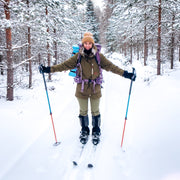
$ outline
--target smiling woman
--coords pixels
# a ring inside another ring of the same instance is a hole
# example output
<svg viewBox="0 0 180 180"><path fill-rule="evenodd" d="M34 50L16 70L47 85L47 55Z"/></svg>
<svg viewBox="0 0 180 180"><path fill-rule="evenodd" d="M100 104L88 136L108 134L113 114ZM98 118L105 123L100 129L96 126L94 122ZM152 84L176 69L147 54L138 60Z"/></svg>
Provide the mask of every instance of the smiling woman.
<svg viewBox="0 0 180 180"><path fill-rule="evenodd" d="M94 145L97 145L101 139L99 137L101 133L100 127L101 121L101 117L99 108L101 95L101 83L103 82L102 75L102 69L109 71L129 79L135 81L135 77L133 73L129 73L115 65L104 56L100 51L100 45L94 43L93 34L89 32L85 32L84 35L79 53L77 53L73 56L64 62L60 64L49 67L41 66L39 71L42 73L49 73L60 72L72 69L77 68L75 80L76 84L77 83L75 96L76 96L79 103L79 116L81 128L80 141L82 144L86 144L90 133L89 125L88 108L88 100L91 104L92 124L92 136L93 134L92 140Z"/></svg>

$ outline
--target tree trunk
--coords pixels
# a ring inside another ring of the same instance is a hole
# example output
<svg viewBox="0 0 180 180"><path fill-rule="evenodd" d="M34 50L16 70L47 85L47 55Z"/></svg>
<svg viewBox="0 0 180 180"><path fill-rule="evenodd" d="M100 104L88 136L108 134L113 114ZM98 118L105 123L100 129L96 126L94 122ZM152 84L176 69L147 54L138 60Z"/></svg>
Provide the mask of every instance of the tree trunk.
<svg viewBox="0 0 180 180"><path fill-rule="evenodd" d="M180 43L179 45L179 63L180 61ZM180 41L180 32L179 34L179 43Z"/></svg>
<svg viewBox="0 0 180 180"><path fill-rule="evenodd" d="M29 88L33 87L32 86L32 69L31 54L31 40L30 27L28 27L28 52L29 66Z"/></svg>
<svg viewBox="0 0 180 180"><path fill-rule="evenodd" d="M132 64L133 50L132 35L130 38L130 63ZM131 20L131 25L132 27L132 18ZM132 29L133 28L131 28L131 29Z"/></svg>
<svg viewBox="0 0 180 180"><path fill-rule="evenodd" d="M157 41L158 45L157 52L157 75L160 75L161 73L161 0L159 0L158 15L158 37Z"/></svg>
<svg viewBox="0 0 180 180"><path fill-rule="evenodd" d="M145 10L144 19L145 20L144 31L144 66L148 65L147 64L148 50L147 36L146 23L147 16L146 18L147 14L146 16L146 0L144 1L145 5L145 8L144 6Z"/></svg>
<svg viewBox="0 0 180 180"><path fill-rule="evenodd" d="M139 60L139 41L137 41L137 46L136 44L137 48L136 46L137 50L137 60Z"/></svg>
<svg viewBox="0 0 180 180"><path fill-rule="evenodd" d="M38 61L40 65L41 63L41 55L42 54L38 53Z"/></svg>
<svg viewBox="0 0 180 180"><path fill-rule="evenodd" d="M3 57L4 56L0 55L0 69L1 75L4 75L3 66Z"/></svg>
<svg viewBox="0 0 180 180"><path fill-rule="evenodd" d="M54 44L54 55L55 61L55 65L57 65L57 58L58 60L57 55L57 41L55 39ZM54 35L56 38L56 29L54 29Z"/></svg>
<svg viewBox="0 0 180 180"><path fill-rule="evenodd" d="M132 41L132 37L131 36L130 47L130 63L132 64L133 51Z"/></svg>
<svg viewBox="0 0 180 180"><path fill-rule="evenodd" d="M125 58L127 55L127 43L125 42L124 43L123 47ZM126 40L126 37L124 35L124 41Z"/></svg>
<svg viewBox="0 0 180 180"><path fill-rule="evenodd" d="M32 64L30 58L31 60L31 36L30 27L28 27L28 51L27 55L29 60L29 88L33 87L32 86ZM28 14L29 16L29 0L27 0Z"/></svg>
<svg viewBox="0 0 180 180"><path fill-rule="evenodd" d="M0 74L3 75L4 75L3 64L3 55L0 54ZM1 45L3 41L1 31L0 32L0 43Z"/></svg>
<svg viewBox="0 0 180 180"><path fill-rule="evenodd" d="M179 63L180 61L180 44L179 46Z"/></svg>
<svg viewBox="0 0 180 180"><path fill-rule="evenodd" d="M14 97L13 94L13 68L12 51L12 45L11 28L9 27L7 28L6 29L6 40L7 56L7 94L6 99L9 101L13 101ZM10 19L10 13L9 4L10 0L5 0L6 4L4 6L5 16L7 21L11 20Z"/></svg>
<svg viewBox="0 0 180 180"><path fill-rule="evenodd" d="M47 56L48 62L48 66L51 66L50 55L50 46L48 41L48 37L47 40ZM49 36L49 30L48 23L48 19L47 21L48 17L47 18L48 14L48 9L46 5L46 16L47 20L46 18L47 26L47 33ZM48 77L50 81L51 79L51 75L49 72L49 76Z"/></svg>
<svg viewBox="0 0 180 180"><path fill-rule="evenodd" d="M146 32L147 34L146 30L146 26L145 24L144 31L144 66L148 65L147 64L148 50L147 36Z"/></svg>
<svg viewBox="0 0 180 180"><path fill-rule="evenodd" d="M173 11L172 20L172 28L171 41L171 49L170 53L171 63L171 69L173 69L174 61L174 38L175 34L174 29L175 13Z"/></svg>

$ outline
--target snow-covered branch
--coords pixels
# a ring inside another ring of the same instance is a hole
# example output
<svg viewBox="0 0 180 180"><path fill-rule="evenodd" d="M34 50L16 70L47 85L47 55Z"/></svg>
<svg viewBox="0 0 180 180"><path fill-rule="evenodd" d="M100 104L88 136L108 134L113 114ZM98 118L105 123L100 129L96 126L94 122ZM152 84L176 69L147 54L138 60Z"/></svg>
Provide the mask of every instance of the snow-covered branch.
<svg viewBox="0 0 180 180"><path fill-rule="evenodd" d="M33 56L30 58L25 60L13 67L15 69L20 66L29 61L35 58L35 56Z"/></svg>
<svg viewBox="0 0 180 180"><path fill-rule="evenodd" d="M7 5L7 4L4 0L0 0L1 3L2 1L3 5Z"/></svg>
<svg viewBox="0 0 180 180"><path fill-rule="evenodd" d="M13 50L19 49L28 45L28 43L24 43L26 44L23 44L19 46L13 46L12 49Z"/></svg>

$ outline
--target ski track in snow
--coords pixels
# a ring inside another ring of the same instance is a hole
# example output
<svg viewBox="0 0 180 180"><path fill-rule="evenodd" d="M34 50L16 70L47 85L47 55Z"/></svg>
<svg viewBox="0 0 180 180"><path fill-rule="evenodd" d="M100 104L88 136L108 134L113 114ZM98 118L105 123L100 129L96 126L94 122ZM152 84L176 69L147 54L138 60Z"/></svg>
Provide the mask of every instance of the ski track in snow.
<svg viewBox="0 0 180 180"><path fill-rule="evenodd" d="M10 180L14 179L23 180L38 180L40 179L47 180L51 179L56 180L97 180L101 179L106 180L112 179L117 180L121 179L126 180L180 180L180 175L179 156L180 146L178 142L179 132L179 118L180 114L178 110L180 99L180 82L175 77L180 75L180 72L173 73L168 77L160 77L156 79L148 86L143 83L139 77L133 84L132 93L129 106L128 117L123 145L123 149L120 147L130 84L130 81L114 74L103 71L105 83L103 85L101 102L100 107L102 118L102 123L101 128L102 132L100 144L98 144L95 154L91 153L93 145L90 137L82 155L82 160L78 166L74 167L72 161L77 159L81 146L79 139L80 126L78 116L79 112L77 99L74 97L76 85L73 82L72 78L65 73L54 74L55 81L46 83L50 90L53 85L56 90L48 91L49 95L55 126L58 141L62 141L58 147L53 146L54 139L47 101L43 84L29 93L30 99L28 97L13 103L2 101L5 113L1 112L3 119L8 118L6 123L1 123L1 143L3 146L0 151L4 156L1 155L0 160L4 163L0 165L0 180ZM88 169L86 165L92 161L94 166L92 169ZM14 108L11 114L8 114L8 108ZM164 88L164 92L160 91L162 85ZM91 128L91 116L89 112L90 123ZM58 76L62 77L60 82ZM26 92L22 94L26 97ZM177 84L175 89L174 83ZM17 126L22 123L21 127ZM11 120L14 116L15 120Z"/></svg>

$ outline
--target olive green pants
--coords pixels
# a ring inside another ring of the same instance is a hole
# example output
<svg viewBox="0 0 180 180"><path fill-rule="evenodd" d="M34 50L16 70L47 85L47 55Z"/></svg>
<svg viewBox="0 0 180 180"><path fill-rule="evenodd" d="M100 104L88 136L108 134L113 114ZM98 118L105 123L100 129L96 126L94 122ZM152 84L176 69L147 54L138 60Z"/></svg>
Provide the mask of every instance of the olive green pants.
<svg viewBox="0 0 180 180"><path fill-rule="evenodd" d="M100 114L99 110L100 98L96 99L88 98L88 99L77 98L77 99L79 103L80 111L80 115L85 116L88 114L88 103L89 99L90 99L91 111L92 116L96 116Z"/></svg>

